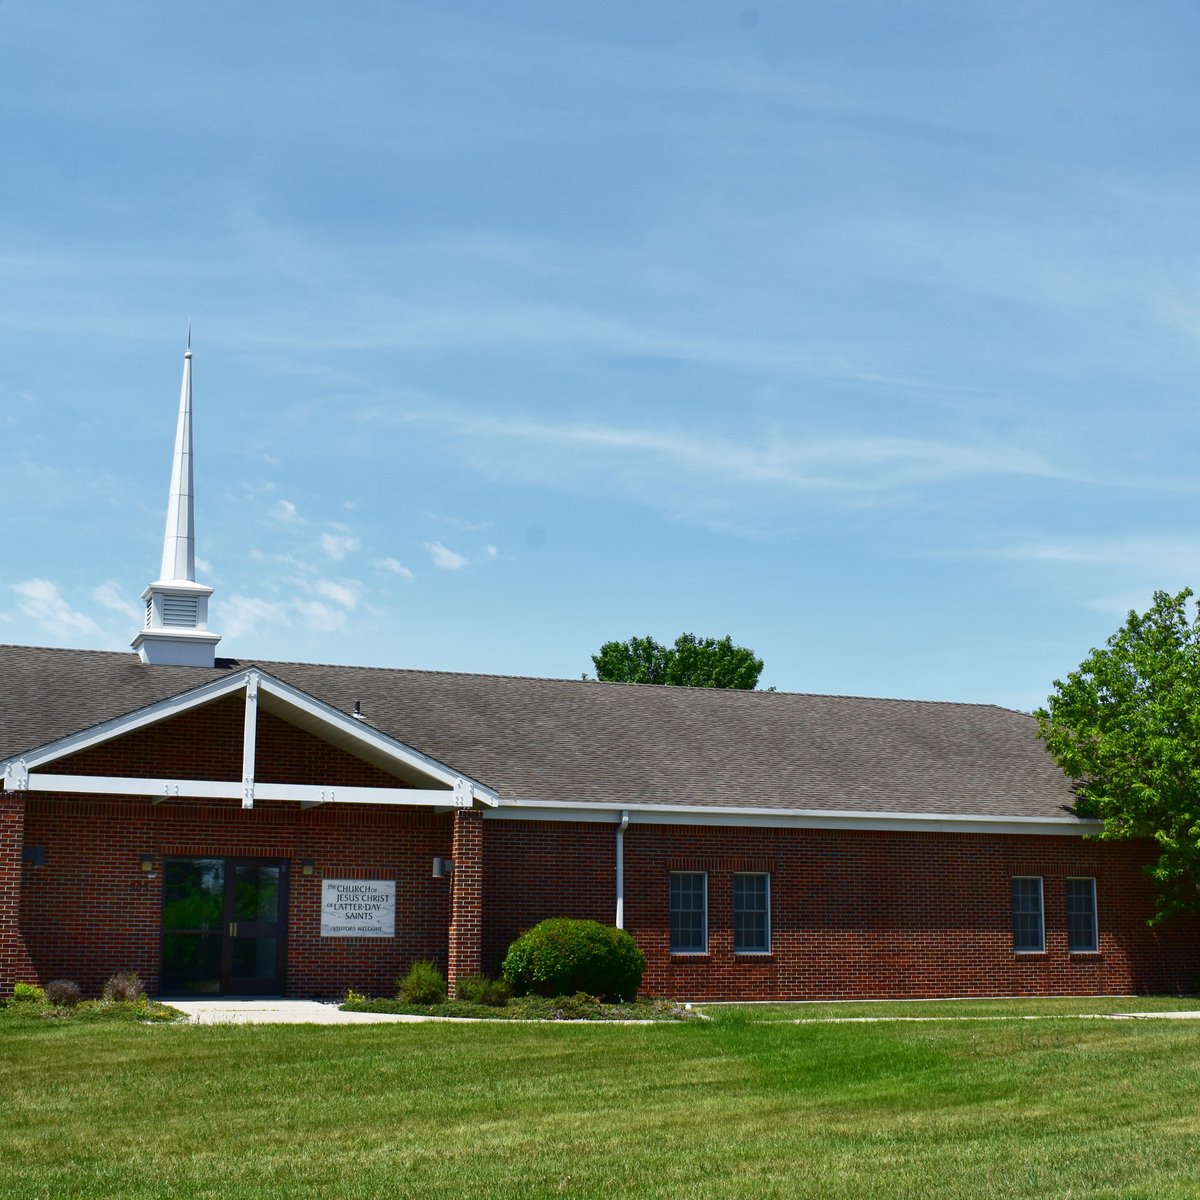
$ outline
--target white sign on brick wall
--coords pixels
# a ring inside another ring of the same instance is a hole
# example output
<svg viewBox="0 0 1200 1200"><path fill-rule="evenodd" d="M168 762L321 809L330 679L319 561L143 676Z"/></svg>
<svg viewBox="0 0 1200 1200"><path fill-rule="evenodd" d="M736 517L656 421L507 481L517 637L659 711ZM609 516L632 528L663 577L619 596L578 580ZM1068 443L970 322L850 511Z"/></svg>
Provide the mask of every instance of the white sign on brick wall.
<svg viewBox="0 0 1200 1200"><path fill-rule="evenodd" d="M322 885L321 937L394 937L396 896L396 881L323 879Z"/></svg>

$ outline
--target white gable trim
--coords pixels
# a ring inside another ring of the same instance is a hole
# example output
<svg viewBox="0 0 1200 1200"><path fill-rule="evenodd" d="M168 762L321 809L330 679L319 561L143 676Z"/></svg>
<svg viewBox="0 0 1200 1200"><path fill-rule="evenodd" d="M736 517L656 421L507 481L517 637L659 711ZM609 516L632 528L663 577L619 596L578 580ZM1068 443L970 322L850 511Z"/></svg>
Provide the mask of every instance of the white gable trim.
<svg viewBox="0 0 1200 1200"><path fill-rule="evenodd" d="M251 666L220 679L32 750L0 764L7 788L15 790L47 790L144 795L225 795L228 787L250 808L256 796L262 799L300 799L308 803L324 803L336 793L337 799L349 799L349 793L358 793L358 803L431 803L418 797L437 795L446 807L461 806L464 798L492 807L500 801L496 792L353 717ZM139 784L135 790L113 788L108 777L41 775L41 769L74 754L239 692L246 696L243 751L243 779L235 783L157 779L121 780L122 784ZM372 751L381 758L431 779L435 788L336 788L319 785L284 785L255 782L253 766L255 750L252 717L264 694L306 715L316 724L336 731L342 738ZM49 778L64 786L49 788Z"/></svg>

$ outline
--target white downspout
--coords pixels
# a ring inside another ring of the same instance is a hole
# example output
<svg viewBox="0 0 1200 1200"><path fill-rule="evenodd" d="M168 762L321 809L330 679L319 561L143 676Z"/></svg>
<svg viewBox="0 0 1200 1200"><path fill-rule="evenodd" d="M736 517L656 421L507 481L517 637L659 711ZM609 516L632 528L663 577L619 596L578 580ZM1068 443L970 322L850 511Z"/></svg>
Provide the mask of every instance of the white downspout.
<svg viewBox="0 0 1200 1200"><path fill-rule="evenodd" d="M616 840L616 909L615 924L617 928L624 929L624 833L629 824L629 814L627 810L622 812L620 822L617 827Z"/></svg>

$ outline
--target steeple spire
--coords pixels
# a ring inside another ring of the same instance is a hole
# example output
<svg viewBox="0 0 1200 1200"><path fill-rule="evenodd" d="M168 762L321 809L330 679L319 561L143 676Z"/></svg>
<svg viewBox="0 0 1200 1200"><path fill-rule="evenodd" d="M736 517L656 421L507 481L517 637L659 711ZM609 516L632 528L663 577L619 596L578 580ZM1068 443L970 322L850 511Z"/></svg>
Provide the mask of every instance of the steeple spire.
<svg viewBox="0 0 1200 1200"><path fill-rule="evenodd" d="M191 331L189 320L187 348L185 353L179 407L160 579L195 582L194 515L192 450Z"/></svg>
<svg viewBox="0 0 1200 1200"><path fill-rule="evenodd" d="M213 667L219 634L207 631L207 608L212 589L195 581L195 550L192 437L191 325L189 320L187 347L185 353L160 578L145 589L141 596L146 603L144 627L131 643L145 663Z"/></svg>

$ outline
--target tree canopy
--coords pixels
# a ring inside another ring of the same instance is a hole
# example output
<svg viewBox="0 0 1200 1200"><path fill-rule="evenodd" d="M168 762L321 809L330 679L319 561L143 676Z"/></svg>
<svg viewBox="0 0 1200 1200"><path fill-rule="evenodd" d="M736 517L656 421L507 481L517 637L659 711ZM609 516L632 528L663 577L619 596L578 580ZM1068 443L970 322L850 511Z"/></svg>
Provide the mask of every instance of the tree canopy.
<svg viewBox="0 0 1200 1200"><path fill-rule="evenodd" d="M651 637L633 637L624 642L612 641L604 644L592 659L599 680L604 681L750 690L755 688L764 664L750 649L733 645L730 635L723 638L697 638L693 633L679 635L672 647L663 646Z"/></svg>
<svg viewBox="0 0 1200 1200"><path fill-rule="evenodd" d="M1159 591L1145 615L1131 611L1125 624L1063 681L1057 679L1046 707L1036 713L1042 739L1063 770L1078 783L1079 811L1103 821L1102 839L1147 838L1155 841L1159 855L1148 871L1158 884L1157 921L1176 912L1200 910L1200 610L1188 588L1176 595Z"/></svg>

